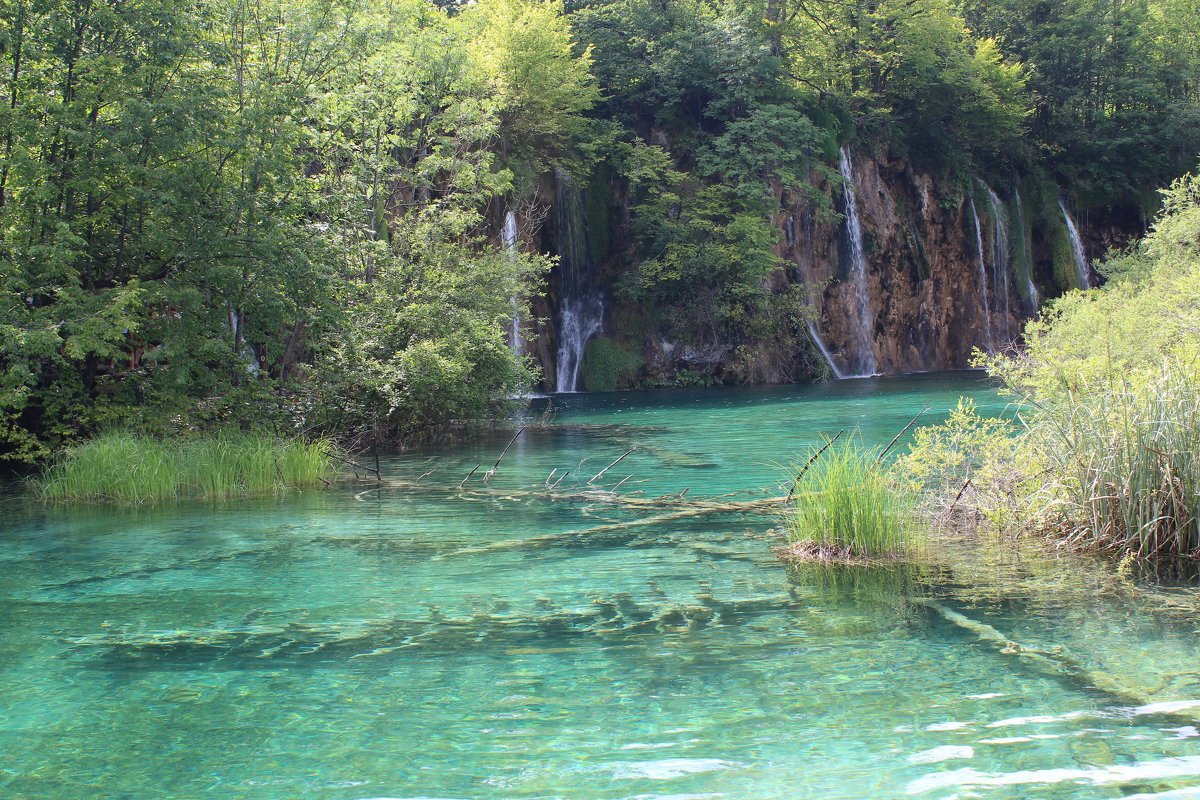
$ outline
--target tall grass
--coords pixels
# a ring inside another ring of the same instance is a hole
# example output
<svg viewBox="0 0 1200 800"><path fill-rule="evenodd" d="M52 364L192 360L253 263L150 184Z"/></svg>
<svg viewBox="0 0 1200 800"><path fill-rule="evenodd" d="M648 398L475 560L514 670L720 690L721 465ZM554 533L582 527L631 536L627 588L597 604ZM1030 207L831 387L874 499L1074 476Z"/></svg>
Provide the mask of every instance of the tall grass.
<svg viewBox="0 0 1200 800"><path fill-rule="evenodd" d="M125 432L110 432L67 451L33 483L34 492L44 500L56 502L106 502L134 504L182 498L218 498L279 492L318 484L335 476L327 442L284 439L262 434L225 433L218 435L165 439Z"/></svg>
<svg viewBox="0 0 1200 800"><path fill-rule="evenodd" d="M1043 407L1032 421L1027 436L1028 446L1035 449L1046 465L1040 491L1030 498L1046 527L1055 528L1069 543L1094 549L1131 552L1139 557L1200 554L1200 378L1186 366L1167 366L1153 379L1132 384L1116 381L1081 387L1068 393L1060 402Z"/></svg>
<svg viewBox="0 0 1200 800"><path fill-rule="evenodd" d="M862 559L900 555L914 546L913 528L910 523L910 502L892 486L879 459L878 451L865 448L855 440L834 443L808 463L794 484L795 509L787 518L787 533L795 553L821 558Z"/></svg>

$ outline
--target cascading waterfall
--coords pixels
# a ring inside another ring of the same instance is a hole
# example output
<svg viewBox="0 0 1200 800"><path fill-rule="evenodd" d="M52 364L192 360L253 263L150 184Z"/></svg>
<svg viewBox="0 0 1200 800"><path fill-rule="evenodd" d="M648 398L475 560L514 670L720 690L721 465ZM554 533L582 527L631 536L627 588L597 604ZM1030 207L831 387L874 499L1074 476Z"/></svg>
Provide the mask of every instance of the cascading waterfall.
<svg viewBox="0 0 1200 800"><path fill-rule="evenodd" d="M839 152L839 170L844 182L844 211L847 240L849 247L849 287L853 293L855 324L853 340L847 350L854 349L854 353L845 353L846 367L838 377L859 377L873 375L876 371L876 363L871 336L874 326L873 315L871 311L867 271L868 267L863 240L863 234L858 213L852 161L848 149L843 146ZM840 372L835 368L835 375Z"/></svg>
<svg viewBox="0 0 1200 800"><path fill-rule="evenodd" d="M989 283L984 256L983 239L980 221L973 196L969 202L973 218L977 248L977 258L980 277L980 281L987 349L989 353L994 352L995 347L991 316L989 292Z"/></svg>
<svg viewBox="0 0 1200 800"><path fill-rule="evenodd" d="M516 214L511 210L506 212L501 233L502 245L506 254L509 259L515 259L517 254L518 232ZM517 296L512 298L513 312L510 323L509 340L509 345L514 355L519 356L523 355L524 343L521 334L522 321L521 317L520 300Z"/></svg>
<svg viewBox="0 0 1200 800"><path fill-rule="evenodd" d="M1076 269L1078 274L1080 284L1083 289L1091 289L1088 264L1079 233L1074 221L1067 209L1064 199L1060 197L1058 202L1070 237Z"/></svg>
<svg viewBox="0 0 1200 800"><path fill-rule="evenodd" d="M997 298L997 310L1001 312L1004 326L1003 336L1006 340L1011 338L1013 332L1010 326L1011 315L1010 290L1010 274L1012 270L1012 261L1010 253L1010 229L1008 212L998 195L985 183L978 181L989 202L989 212L993 223L990 247L993 269L993 297Z"/></svg>
<svg viewBox="0 0 1200 800"><path fill-rule="evenodd" d="M1027 236L1023 202L1019 190L1019 178L1014 183L1014 203L1017 216L1017 242L1019 242L1020 262L1020 275L1023 279L1023 288L1026 307L1026 312L1031 315L1035 314L1040 303L1038 292L1032 278L1033 270L1029 254L1030 245Z"/></svg>
<svg viewBox="0 0 1200 800"><path fill-rule="evenodd" d="M580 368L587 342L603 329L604 299L596 284L596 267L589 254L586 216L582 192L565 172L556 169L556 248L559 256L560 298L556 379L556 392L578 392Z"/></svg>

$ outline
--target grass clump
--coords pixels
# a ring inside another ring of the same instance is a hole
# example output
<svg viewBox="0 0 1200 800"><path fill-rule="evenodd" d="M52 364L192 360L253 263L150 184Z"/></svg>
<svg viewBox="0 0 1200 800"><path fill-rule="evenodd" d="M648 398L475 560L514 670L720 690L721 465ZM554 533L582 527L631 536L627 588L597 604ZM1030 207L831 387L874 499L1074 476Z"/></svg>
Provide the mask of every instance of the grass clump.
<svg viewBox="0 0 1200 800"><path fill-rule="evenodd" d="M910 505L905 495L895 488L880 460L878 451L863 447L860 442L848 440L829 444L824 451L811 457L794 483L795 508L787 517L787 533L793 556L826 560L865 560L898 556L910 551L915 543L910 518Z"/></svg>
<svg viewBox="0 0 1200 800"><path fill-rule="evenodd" d="M187 498L218 498L271 493L318 485L335 476L327 442L284 439L259 433L228 433L170 439L125 432L109 432L67 451L33 482L34 492L43 500L53 502L106 502L132 504Z"/></svg>

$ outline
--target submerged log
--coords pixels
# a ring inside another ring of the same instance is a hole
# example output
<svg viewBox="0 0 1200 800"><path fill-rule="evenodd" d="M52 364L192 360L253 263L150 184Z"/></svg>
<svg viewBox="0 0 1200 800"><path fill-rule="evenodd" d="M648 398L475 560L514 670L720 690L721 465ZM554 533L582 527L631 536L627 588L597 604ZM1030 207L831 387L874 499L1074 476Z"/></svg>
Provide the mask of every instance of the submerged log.
<svg viewBox="0 0 1200 800"><path fill-rule="evenodd" d="M149 631L109 631L65 638L65 642L77 651L101 651L111 659L172 658L291 658L308 656L358 658L375 656L415 647L452 646L464 641L493 641L502 647L508 642L546 634L598 635L638 632L678 632L716 625L740 624L745 616L796 607L797 602L792 596L780 594L719 598L702 585L694 598L669 599L664 596L646 603L626 593L591 598L590 605L565 609L544 598L535 601L535 610L526 613L512 612L506 604L494 604L490 610L478 610L452 617L430 605L428 618L392 617L313 624L288 621L268 625L255 621L226 628Z"/></svg>
<svg viewBox="0 0 1200 800"><path fill-rule="evenodd" d="M1015 642L993 627L960 613L931 598L916 598L912 601L931 610L947 621L970 633L1002 654L1017 656L1049 668L1057 674L1065 675L1087 688L1098 690L1124 703L1134 704L1137 715L1154 714L1182 719L1194 724L1200 721L1200 701L1157 702L1152 693L1124 682L1111 673L1090 668L1065 652L1061 646L1050 648L1035 648Z"/></svg>

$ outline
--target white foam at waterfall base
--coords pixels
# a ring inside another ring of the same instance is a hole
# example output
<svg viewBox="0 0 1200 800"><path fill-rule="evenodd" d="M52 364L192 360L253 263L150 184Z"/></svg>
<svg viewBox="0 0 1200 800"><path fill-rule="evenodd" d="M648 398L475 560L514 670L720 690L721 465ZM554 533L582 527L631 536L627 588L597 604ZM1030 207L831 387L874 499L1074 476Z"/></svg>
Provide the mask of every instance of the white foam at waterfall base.
<svg viewBox="0 0 1200 800"><path fill-rule="evenodd" d="M559 348L556 369L556 386L558 392L567 393L578 391L580 367L587 342L602 330L603 302L598 295L593 294L577 298L564 298L560 309Z"/></svg>
<svg viewBox="0 0 1200 800"><path fill-rule="evenodd" d="M1066 206L1064 199L1060 197L1058 202L1068 231L1072 246L1073 256L1080 284L1083 289L1091 289L1088 263L1077 227Z"/></svg>

